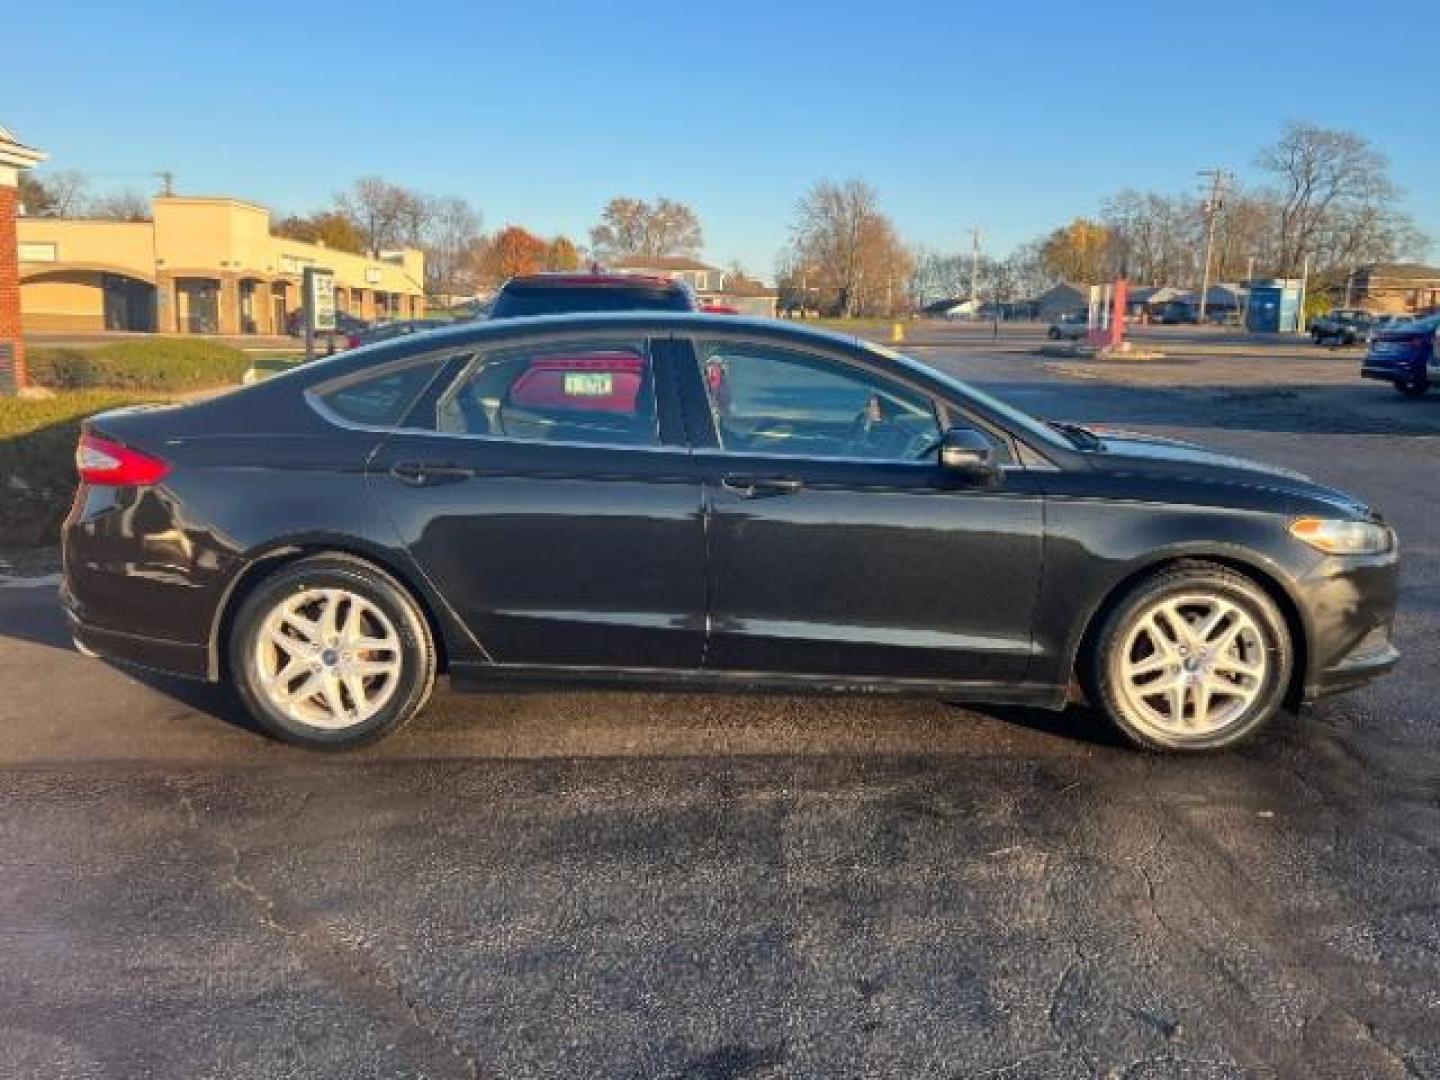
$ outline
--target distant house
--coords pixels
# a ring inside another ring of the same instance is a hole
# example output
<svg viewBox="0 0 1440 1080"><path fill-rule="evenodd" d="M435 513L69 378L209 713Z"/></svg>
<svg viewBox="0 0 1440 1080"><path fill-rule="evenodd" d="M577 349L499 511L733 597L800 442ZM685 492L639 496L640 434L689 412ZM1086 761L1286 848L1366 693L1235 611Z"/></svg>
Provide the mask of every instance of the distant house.
<svg viewBox="0 0 1440 1080"><path fill-rule="evenodd" d="M701 304L733 308L741 314L762 317L775 317L779 292L758 282L688 257L662 256L653 258L627 257L609 263L609 269L631 273L647 274L685 281L696 294Z"/></svg>
<svg viewBox="0 0 1440 1080"><path fill-rule="evenodd" d="M1440 268L1410 263L1383 263L1363 266L1354 271L1345 282L1337 284L1330 292L1335 303L1386 314L1412 314L1440 308Z"/></svg>
<svg viewBox="0 0 1440 1080"><path fill-rule="evenodd" d="M1244 309L1248 290L1241 284L1216 283L1210 286L1206 293L1206 315L1207 321L1239 313ZM1176 293L1171 299L1188 305L1198 311L1200 293L1198 289Z"/></svg>
<svg viewBox="0 0 1440 1080"><path fill-rule="evenodd" d="M1062 315L1077 311L1088 310L1090 297L1089 286L1065 282L1061 282L1053 286L1034 299L1035 317L1041 321L1049 322L1058 319Z"/></svg>

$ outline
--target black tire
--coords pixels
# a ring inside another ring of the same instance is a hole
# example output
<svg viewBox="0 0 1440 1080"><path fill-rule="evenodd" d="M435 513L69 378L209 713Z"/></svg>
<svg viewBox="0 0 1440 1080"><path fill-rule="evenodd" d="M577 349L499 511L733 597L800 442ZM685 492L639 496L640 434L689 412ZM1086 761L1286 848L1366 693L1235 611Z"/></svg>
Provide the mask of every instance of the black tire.
<svg viewBox="0 0 1440 1080"><path fill-rule="evenodd" d="M1285 618L1273 600L1255 581L1234 570L1210 563L1194 562L1163 570L1135 584L1109 608L1093 640L1089 657L1085 657L1082 672L1090 699L1131 742L1146 749L1188 752L1216 750L1236 745L1263 727L1283 707L1294 667L1294 647ZM1239 714L1217 730L1195 735L1177 734L1158 728L1128 702L1122 691L1123 644L1141 616L1161 600L1200 594L1225 600L1246 612L1260 633L1260 644L1269 661L1257 695Z"/></svg>
<svg viewBox="0 0 1440 1080"><path fill-rule="evenodd" d="M1048 337L1052 340L1060 340L1061 334L1057 329L1052 327L1048 331Z"/></svg>
<svg viewBox="0 0 1440 1080"><path fill-rule="evenodd" d="M1407 382L1397 382L1393 384L1397 392L1408 398L1418 398L1426 395L1430 387L1428 379L1423 379Z"/></svg>
<svg viewBox="0 0 1440 1080"><path fill-rule="evenodd" d="M314 749L343 750L370 744L403 727L428 701L436 678L437 654L427 620L413 596L389 574L365 560L337 553L313 556L284 565L258 584L245 598L236 615L229 641L228 658L230 678L250 714L265 731L285 742ZM300 592L320 588L345 590L375 605L391 622L399 642L400 671L387 702L366 720L341 728L324 728L302 723L273 704L261 686L256 644L262 624L276 605Z"/></svg>

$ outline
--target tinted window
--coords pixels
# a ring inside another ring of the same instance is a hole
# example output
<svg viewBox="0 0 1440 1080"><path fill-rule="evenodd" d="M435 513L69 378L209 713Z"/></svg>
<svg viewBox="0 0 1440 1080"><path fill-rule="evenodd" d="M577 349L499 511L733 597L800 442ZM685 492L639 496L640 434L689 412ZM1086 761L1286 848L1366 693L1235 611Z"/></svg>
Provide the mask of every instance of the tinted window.
<svg viewBox="0 0 1440 1080"><path fill-rule="evenodd" d="M650 359L643 343L628 340L556 343L488 353L479 357L457 386L440 401L436 422L439 431L546 442L576 442L622 445L653 445L659 442Z"/></svg>
<svg viewBox="0 0 1440 1080"><path fill-rule="evenodd" d="M888 379L820 357L768 345L717 341L700 343L698 350L704 380L722 449L738 453L880 460L919 461L934 456L941 432L929 397Z"/></svg>
<svg viewBox="0 0 1440 1080"><path fill-rule="evenodd" d="M330 410L346 420L367 425L388 427L400 424L435 372L440 361L431 359L366 378L346 382L342 385L319 391L318 395Z"/></svg>
<svg viewBox="0 0 1440 1080"><path fill-rule="evenodd" d="M692 307L688 293L678 288L661 286L645 287L599 285L595 286L557 286L507 285L496 298L490 314L490 318L505 318L567 313L642 310L689 311Z"/></svg>

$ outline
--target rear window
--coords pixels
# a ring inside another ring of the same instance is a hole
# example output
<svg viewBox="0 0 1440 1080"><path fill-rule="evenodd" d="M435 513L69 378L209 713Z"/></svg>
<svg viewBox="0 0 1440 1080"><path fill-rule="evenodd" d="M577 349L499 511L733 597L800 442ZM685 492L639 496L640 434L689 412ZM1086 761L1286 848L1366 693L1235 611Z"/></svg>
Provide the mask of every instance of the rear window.
<svg viewBox="0 0 1440 1080"><path fill-rule="evenodd" d="M659 438L649 355L642 341L586 341L541 345L494 352L480 357L460 383L442 397L437 408L436 427L440 432L498 437L535 442L577 442L620 446L655 445Z"/></svg>
<svg viewBox="0 0 1440 1080"><path fill-rule="evenodd" d="M317 396L331 412L348 421L369 426L390 427L399 425L434 375L440 361L432 359L347 382L342 385L317 391Z"/></svg>
<svg viewBox="0 0 1440 1080"><path fill-rule="evenodd" d="M504 288L496 298L490 314L491 318L510 318L582 312L606 312L640 310L687 311L692 309L689 294L680 288L661 286L555 286L511 285Z"/></svg>

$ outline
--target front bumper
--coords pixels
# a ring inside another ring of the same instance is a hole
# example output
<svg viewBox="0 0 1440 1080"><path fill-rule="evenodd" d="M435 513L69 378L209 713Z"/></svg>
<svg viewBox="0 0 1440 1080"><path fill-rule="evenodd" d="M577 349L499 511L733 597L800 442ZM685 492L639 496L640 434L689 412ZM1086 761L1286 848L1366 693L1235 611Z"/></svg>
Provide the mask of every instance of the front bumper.
<svg viewBox="0 0 1440 1080"><path fill-rule="evenodd" d="M1300 583L1300 597L1307 626L1307 664L1302 696L1305 703L1357 688L1392 670L1401 658L1392 641L1398 577L1398 554L1393 551L1382 555L1323 558Z"/></svg>

